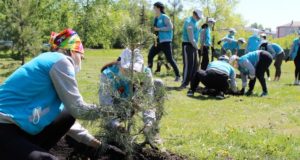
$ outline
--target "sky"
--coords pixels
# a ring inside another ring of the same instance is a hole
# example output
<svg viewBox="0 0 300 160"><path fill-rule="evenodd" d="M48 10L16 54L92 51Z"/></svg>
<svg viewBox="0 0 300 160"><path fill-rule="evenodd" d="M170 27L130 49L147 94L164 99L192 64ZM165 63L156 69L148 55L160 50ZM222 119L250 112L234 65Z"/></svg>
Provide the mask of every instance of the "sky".
<svg viewBox="0 0 300 160"><path fill-rule="evenodd" d="M247 25L249 25L256 22L263 25L264 27L268 28L272 28L273 31L276 31L276 27L282 25L286 24L291 23L292 20L296 21L300 21L300 0L240 0L239 3L236 8L235 12L241 14L243 18L247 23ZM188 3L183 0L185 9L194 8L195 4ZM161 2L166 3L169 1L167 0L160 0ZM153 2L159 1L157 0L150 0Z"/></svg>

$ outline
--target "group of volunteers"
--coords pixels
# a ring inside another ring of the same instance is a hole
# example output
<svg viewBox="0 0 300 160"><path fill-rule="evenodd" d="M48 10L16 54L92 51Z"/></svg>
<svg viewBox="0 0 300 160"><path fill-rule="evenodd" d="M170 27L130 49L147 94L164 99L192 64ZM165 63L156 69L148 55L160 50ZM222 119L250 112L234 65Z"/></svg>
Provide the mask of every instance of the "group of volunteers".
<svg viewBox="0 0 300 160"><path fill-rule="evenodd" d="M212 18L206 18L206 22L200 26L200 22L204 17L203 12L199 9L195 9L190 17L185 19L182 32L182 47L183 67L182 82L179 88L182 89L187 88L190 84L190 88L187 95L192 97L199 87L200 81L205 87L202 93L207 93L223 99L225 93L229 93L237 95L252 95L257 78L262 88L261 96L268 96L268 90L264 75L266 72L270 81L270 74L269 67L274 59L275 72L274 81L279 81L281 74L281 67L283 60L294 60L296 68L295 73L295 85L300 85L300 62L298 54L299 42L299 38L294 40L290 53L285 53L280 45L268 41L267 36L264 32L254 31L253 35L249 37L248 42L243 38L234 39L237 31L233 28L229 28L229 34L217 43L222 46L218 60L209 63L209 49L214 50L212 43L211 32L216 20ZM154 55L161 51L163 51L168 61L172 66L176 76L175 81L179 81L180 77L177 66L172 57L171 43L172 41L172 24L169 17L164 13L164 5L160 2L154 3L154 8L156 15L154 23L154 29L157 34L158 40L158 45L153 45L150 50L148 60L150 69L153 62ZM242 89L238 90L236 79L237 74L234 68L239 70L242 81ZM239 54L242 44L247 44L244 54ZM250 79L247 92L245 91L248 79Z"/></svg>
<svg viewBox="0 0 300 160"><path fill-rule="evenodd" d="M165 6L158 1L154 6L156 16L154 22L154 29L158 41L152 46L148 55L148 67L144 67L144 60L139 48L133 51L127 48L123 51L117 60L106 65L101 69L99 98L100 106L86 103L80 93L75 76L81 69L81 62L84 58L84 48L78 35L73 29L66 29L59 33L52 33L50 39L51 51L39 55L12 73L0 86L0 160L21 160L25 159L36 160L57 160L55 156L48 152L63 136L67 135L77 141L93 148L100 148L103 145L75 120L78 119L93 120L99 118L102 106L117 106L116 95L123 98L129 98L131 87L129 77L131 70L146 75L143 84L147 84L142 90L154 103L160 101L156 95L157 89L164 85L161 80L154 80L151 72L154 57L162 51L175 72L175 81L181 81L179 70L172 53L173 26L171 20L164 12ZM261 96L268 96L268 91L264 75L268 70L274 58L276 71L274 80L279 81L281 74L281 65L283 60L293 59L296 67L295 74L295 84L300 84L300 40L300 36L294 40L290 54L285 54L282 48L277 44L268 42L265 34L254 33L248 40L245 55L238 56L239 47L246 42L244 38L235 39L236 30L232 28L227 36L221 39L218 43L222 45L221 56L216 60L209 63L209 50L212 46L211 37L212 28L216 21L212 18L208 18L206 23L199 27L199 21L204 18L202 11L197 9L184 22L182 39L183 71L182 82L180 88L185 88L190 85L188 95L192 97L199 87L200 82L207 88L202 92L224 99L224 94L229 93L244 95L248 79L250 79L247 95L252 95L256 79L258 79L263 89ZM150 108L142 112L145 127L144 132L151 130L159 130L155 123L160 119L155 108ZM239 70L242 80L242 89L238 91L235 67ZM119 128L122 119L116 118L111 123L111 127ZM158 143L160 139L157 131L153 137L145 137ZM110 91L105 90L110 87Z"/></svg>

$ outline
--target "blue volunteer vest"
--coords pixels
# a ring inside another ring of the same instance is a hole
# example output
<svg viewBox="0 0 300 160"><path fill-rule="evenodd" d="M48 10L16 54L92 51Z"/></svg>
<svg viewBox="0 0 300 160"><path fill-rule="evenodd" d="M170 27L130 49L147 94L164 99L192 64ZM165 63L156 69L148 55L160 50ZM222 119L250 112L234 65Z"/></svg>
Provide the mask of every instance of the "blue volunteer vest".
<svg viewBox="0 0 300 160"><path fill-rule="evenodd" d="M281 46L277 45L279 44L273 43L272 42L271 46L274 50L276 55L278 55L278 54L283 52L283 48L282 50Z"/></svg>
<svg viewBox="0 0 300 160"><path fill-rule="evenodd" d="M300 47L300 42L299 38L295 38L297 39L294 39L293 44L293 48L290 49L292 49L292 53L291 53L290 57L293 61L295 59L298 53L299 45Z"/></svg>
<svg viewBox="0 0 300 160"><path fill-rule="evenodd" d="M295 38L297 39L294 39L293 44L292 52L290 56L290 59L293 60L295 59L298 53L298 51L300 44L299 45L300 41L299 43L299 38Z"/></svg>
<svg viewBox="0 0 300 160"><path fill-rule="evenodd" d="M254 67L255 68L259 60L259 52L257 51L252 51L254 52L250 52L246 54L239 58L238 63L241 64L245 61L248 60ZM238 69L241 70L239 71L245 74L249 74L249 72L247 68L239 67L241 66L240 64Z"/></svg>
<svg viewBox="0 0 300 160"><path fill-rule="evenodd" d="M258 36L254 35L250 37L249 38L248 40L247 51L250 52L258 50L259 46L261 42L261 40Z"/></svg>
<svg viewBox="0 0 300 160"><path fill-rule="evenodd" d="M192 25L194 29L193 28L193 33L194 37L193 37L196 43L198 43L200 31L200 29L199 29L197 21L192 17L190 17L186 19L184 23L183 32L183 37L182 35L183 41L184 42L189 42L188 27L190 25Z"/></svg>
<svg viewBox="0 0 300 160"><path fill-rule="evenodd" d="M205 46L211 46L211 42L212 44L211 39L211 30L209 26L208 28L206 28L204 33L203 33L201 28L200 33L200 39L201 39L203 35L201 34L204 34L204 38L205 37L202 43L201 41L201 45L202 44Z"/></svg>
<svg viewBox="0 0 300 160"><path fill-rule="evenodd" d="M238 51L240 47L239 46L237 41L234 41L230 42L225 42L223 46L222 47L225 51L230 50L233 54L237 49Z"/></svg>
<svg viewBox="0 0 300 160"><path fill-rule="evenodd" d="M216 61L214 61L210 63L209 64L207 68L208 69L213 69L218 70L225 73L229 76L232 76L235 72L234 68L227 62L218 60Z"/></svg>
<svg viewBox="0 0 300 160"><path fill-rule="evenodd" d="M159 31L158 33L159 41L160 43L165 42L171 42L173 38L173 30L169 30L171 31ZM165 21L166 17L168 20L169 18L167 15L163 14L161 14L157 19L157 27L159 28L166 27Z"/></svg>
<svg viewBox="0 0 300 160"><path fill-rule="evenodd" d="M118 65L113 65L105 69L102 73L104 75L110 80L113 91L118 91L119 94L121 98L128 98L130 94L130 87L131 83L129 77L123 75L120 70ZM150 68L146 67L145 66L143 73L147 73L151 72Z"/></svg>
<svg viewBox="0 0 300 160"><path fill-rule="evenodd" d="M36 135L40 132L48 125L60 114L63 107L62 103L57 94L50 77L49 73L53 65L61 59L66 58L63 54L56 52L48 52L40 55L33 59L29 62L17 69L12 75L8 77L0 87L0 112L3 113L12 118L13 121L22 129L28 133L32 135ZM69 73L74 75L76 73Z"/></svg>

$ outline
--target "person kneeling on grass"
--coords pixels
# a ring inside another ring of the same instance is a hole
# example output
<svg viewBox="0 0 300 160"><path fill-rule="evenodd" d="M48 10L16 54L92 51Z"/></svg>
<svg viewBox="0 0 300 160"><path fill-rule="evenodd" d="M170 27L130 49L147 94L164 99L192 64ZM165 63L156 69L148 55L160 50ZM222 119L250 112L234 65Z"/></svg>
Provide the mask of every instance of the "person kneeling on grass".
<svg viewBox="0 0 300 160"><path fill-rule="evenodd" d="M26 159L35 160L56 160L57 158L48 152L66 133L75 139L95 148L99 147L101 143L87 132L85 129L75 122L75 118L86 119L92 120L98 117L97 113L99 108L95 105L85 103L79 91L75 77L81 68L81 61L84 57L84 50L80 39L76 32L70 29L66 29L58 34L53 33L51 41L53 51L41 54L15 71L12 75L8 77L0 87L0 160L22 160Z"/></svg>
<svg viewBox="0 0 300 160"><path fill-rule="evenodd" d="M202 82L205 86L207 90L212 89L215 91L215 95L217 99L222 99L224 98L224 94L229 88L230 87L233 92L236 92L237 88L236 87L236 82L235 77L236 79L236 74L234 69L229 63L229 58L225 55L220 57L219 56L219 60L211 62L208 66L206 71L200 69L198 72L196 72L191 82L191 87L187 94L189 96L193 96L200 82ZM229 78L230 80L230 85L228 82Z"/></svg>
<svg viewBox="0 0 300 160"><path fill-rule="evenodd" d="M131 62L132 52L131 50L127 48L122 53L118 60L114 62L108 64L104 66L101 70L100 83L99 98L101 105L106 106L111 106L118 107L119 99L125 99L130 100L130 94L132 89L134 97L139 91L145 94L143 101L147 101L151 104L155 104L160 101L161 96L157 96L156 91L161 87L163 87L163 82L160 80L153 80L152 76L151 69L147 67L144 67L144 61L139 49L134 49L134 63ZM146 142L151 145L154 143L162 143L158 133L159 131L157 124L161 117L156 111L157 107L148 109L143 111L144 130L143 131L146 138ZM144 74L143 78L138 80L140 84L132 83L137 85L131 86L131 81L130 77L131 73L131 67L133 67L133 71L138 74ZM121 124L122 122L122 117L115 116L111 123L111 127L122 130ZM150 134L147 132L152 132L152 131L156 132ZM140 104L136 104L138 109Z"/></svg>
<svg viewBox="0 0 300 160"><path fill-rule="evenodd" d="M260 97L267 96L268 92L266 82L264 76L264 74L271 64L273 59L272 55L268 52L266 51L258 50L256 51L250 52L243 56L239 57L237 55L233 55L230 59L230 63L240 71L242 80L242 88L241 93L244 93L247 82L248 77L250 78L249 87L249 89L246 94L248 96L252 95L256 80L256 78L258 79L262 87L263 91L263 92Z"/></svg>

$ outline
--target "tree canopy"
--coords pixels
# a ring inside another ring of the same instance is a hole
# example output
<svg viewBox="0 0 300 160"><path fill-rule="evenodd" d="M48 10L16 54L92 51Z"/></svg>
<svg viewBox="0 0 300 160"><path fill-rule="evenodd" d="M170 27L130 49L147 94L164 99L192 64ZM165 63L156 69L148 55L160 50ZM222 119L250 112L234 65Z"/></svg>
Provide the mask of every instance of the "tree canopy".
<svg viewBox="0 0 300 160"><path fill-rule="evenodd" d="M48 43L51 31L58 32L66 28L71 28L77 31L82 40L85 47L92 48L123 48L122 42L124 37L121 36L122 28L121 26L129 20L136 21L150 30L153 25L154 14L152 4L145 0L62 0L58 1L54 0L2 0L0 3L0 40L4 40L13 41L13 45L12 54L14 58L24 60L25 56L38 54L44 43ZM229 28L233 27L237 29L239 37L250 35L244 29L245 23L241 16L234 12L239 0L189 0L192 2L201 4L205 17L214 17L217 21L213 34L216 40L222 38L227 32ZM168 1L166 12L170 16L175 28L174 37L174 46L175 50L181 47L182 26L185 18L191 15L191 11L186 11L186 15L182 14L183 5L182 1L172 1ZM180 51L175 51L175 56L180 55ZM206 22L203 19L201 23ZM261 26L255 25L259 28Z"/></svg>

